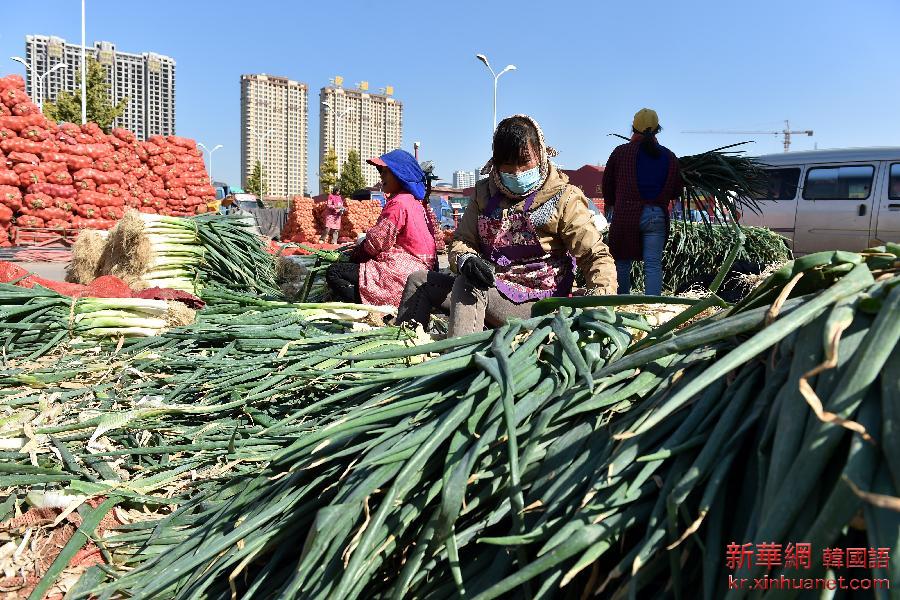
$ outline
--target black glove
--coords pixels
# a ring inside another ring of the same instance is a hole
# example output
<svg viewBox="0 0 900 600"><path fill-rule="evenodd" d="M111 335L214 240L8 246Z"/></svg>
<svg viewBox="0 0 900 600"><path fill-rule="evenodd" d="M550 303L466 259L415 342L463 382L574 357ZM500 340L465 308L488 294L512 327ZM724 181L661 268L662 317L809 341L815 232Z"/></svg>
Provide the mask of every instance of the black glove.
<svg viewBox="0 0 900 600"><path fill-rule="evenodd" d="M348 262L357 263L361 263L366 261L369 257L362 248L362 244L357 244L350 251L348 255Z"/></svg>
<svg viewBox="0 0 900 600"><path fill-rule="evenodd" d="M464 261L460 270L460 274L464 275L475 288L482 290L486 290L494 285L494 274L488 262L479 256L474 255L469 257Z"/></svg>

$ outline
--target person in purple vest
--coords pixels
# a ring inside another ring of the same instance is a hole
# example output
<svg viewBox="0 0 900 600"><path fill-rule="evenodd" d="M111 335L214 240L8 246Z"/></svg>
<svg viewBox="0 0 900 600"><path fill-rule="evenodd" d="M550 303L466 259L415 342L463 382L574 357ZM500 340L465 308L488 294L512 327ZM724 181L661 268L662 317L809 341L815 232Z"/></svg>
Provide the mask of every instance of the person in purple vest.
<svg viewBox="0 0 900 600"><path fill-rule="evenodd" d="M457 336L480 331L486 326L497 326L512 318L528 318L534 301L553 296L568 296L572 291L576 264L584 274L590 294L613 294L615 287L615 271L613 261L596 225L587 199L549 159L556 152L545 145L541 129L533 119L525 115L515 115L500 122L494 136L492 158L481 172L490 175L476 184L474 198L465 210L449 250L450 270L457 275L431 271L414 273L408 277L398 315L398 322L415 322L427 327L432 311L439 307L449 314L449 336Z"/></svg>
<svg viewBox="0 0 900 600"><path fill-rule="evenodd" d="M669 230L669 208L671 201L678 197L683 187L677 155L658 143L656 136L661 130L657 113L645 107L636 113L633 120L631 141L614 149L607 162L603 175L602 187L605 205L612 209L609 236L609 247L615 260L619 294L629 294L631 289L631 272L633 261L644 260L645 295L661 295L663 282L662 259Z"/></svg>

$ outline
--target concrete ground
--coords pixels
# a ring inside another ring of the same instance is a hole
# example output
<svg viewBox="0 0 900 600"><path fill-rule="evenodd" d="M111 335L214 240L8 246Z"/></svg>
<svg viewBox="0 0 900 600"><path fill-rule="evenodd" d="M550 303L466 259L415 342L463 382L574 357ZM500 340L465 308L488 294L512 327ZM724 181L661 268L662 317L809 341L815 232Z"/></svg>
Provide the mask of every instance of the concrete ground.
<svg viewBox="0 0 900 600"><path fill-rule="evenodd" d="M63 281L65 276L65 268L67 263L59 262L17 262L16 264L34 274L49 279L59 281Z"/></svg>

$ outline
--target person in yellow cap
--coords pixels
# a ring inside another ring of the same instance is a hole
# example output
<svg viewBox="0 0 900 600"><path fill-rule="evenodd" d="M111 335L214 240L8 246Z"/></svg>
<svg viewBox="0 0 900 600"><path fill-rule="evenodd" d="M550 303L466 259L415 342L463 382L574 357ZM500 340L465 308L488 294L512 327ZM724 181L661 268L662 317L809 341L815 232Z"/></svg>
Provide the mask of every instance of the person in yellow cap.
<svg viewBox="0 0 900 600"><path fill-rule="evenodd" d="M671 201L678 197L683 186L676 154L657 142L657 135L661 130L657 113L649 108L643 108L634 115L631 140L613 150L605 167L602 186L605 205L613 210L609 233L609 247L616 264L619 294L629 294L631 289L631 269L634 260L644 260L645 294L658 296L662 291L662 257L669 230L669 209Z"/></svg>

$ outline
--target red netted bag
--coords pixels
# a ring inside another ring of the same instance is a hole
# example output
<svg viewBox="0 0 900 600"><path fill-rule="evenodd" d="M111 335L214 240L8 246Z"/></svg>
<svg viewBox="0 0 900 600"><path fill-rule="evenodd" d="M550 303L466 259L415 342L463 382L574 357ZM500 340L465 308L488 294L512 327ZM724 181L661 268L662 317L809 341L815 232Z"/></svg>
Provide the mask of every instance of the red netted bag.
<svg viewBox="0 0 900 600"><path fill-rule="evenodd" d="M45 224L44 220L38 217L30 215L25 215L17 217L17 225L21 227L30 228L43 228Z"/></svg>
<svg viewBox="0 0 900 600"><path fill-rule="evenodd" d="M39 184L30 185L27 189L27 193L42 193L54 197L73 198L77 195L77 191L75 187L71 185L48 183L37 183Z"/></svg>
<svg viewBox="0 0 900 600"><path fill-rule="evenodd" d="M34 194L27 194L24 198L24 206L30 209L37 210L49 207L53 205L53 200L49 195L41 193L36 193Z"/></svg>
<svg viewBox="0 0 900 600"><path fill-rule="evenodd" d="M67 220L59 219L53 219L46 222L45 227L52 230L59 232L65 231L71 228L71 224Z"/></svg>
<svg viewBox="0 0 900 600"><path fill-rule="evenodd" d="M46 182L46 177L43 172L36 170L24 172L19 175L19 183L21 187L27 187L34 184Z"/></svg>
<svg viewBox="0 0 900 600"><path fill-rule="evenodd" d="M100 213L101 217L105 219L118 220L122 218L124 213L123 209L119 207L109 206L105 206L100 209Z"/></svg>
<svg viewBox="0 0 900 600"><path fill-rule="evenodd" d="M73 213L76 203L72 198L54 197L53 200L53 206L57 208L61 209L68 213Z"/></svg>
<svg viewBox="0 0 900 600"><path fill-rule="evenodd" d="M50 133L42 127L31 125L33 126L28 126L21 131L20 136L26 139L29 139L37 141L42 141L46 140L50 137Z"/></svg>
<svg viewBox="0 0 900 600"><path fill-rule="evenodd" d="M0 186L0 203L8 207L14 211L19 211L22 207L22 195L20 190L18 187L8 186Z"/></svg>
<svg viewBox="0 0 900 600"><path fill-rule="evenodd" d="M76 170L88 169L93 165L93 161L90 157L72 154L66 154L65 162L70 170Z"/></svg>
<svg viewBox="0 0 900 600"><path fill-rule="evenodd" d="M41 162L39 157L33 153L23 152L12 152L7 155L8 160L15 164L24 164L37 165Z"/></svg>
<svg viewBox="0 0 900 600"><path fill-rule="evenodd" d="M71 214L54 206L51 199L51 205L47 208L35 211L33 216L39 217L48 223L55 220L66 220Z"/></svg>
<svg viewBox="0 0 900 600"><path fill-rule="evenodd" d="M50 173L47 177L47 181L53 184L70 185L74 182L68 171L64 170L61 170Z"/></svg>
<svg viewBox="0 0 900 600"><path fill-rule="evenodd" d="M99 209L97 206L89 204L78 204L75 208L77 214L82 217L88 219L96 219L99 215Z"/></svg>
<svg viewBox="0 0 900 600"><path fill-rule="evenodd" d="M6 169L0 169L0 186L19 186L19 176L14 171Z"/></svg>

